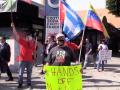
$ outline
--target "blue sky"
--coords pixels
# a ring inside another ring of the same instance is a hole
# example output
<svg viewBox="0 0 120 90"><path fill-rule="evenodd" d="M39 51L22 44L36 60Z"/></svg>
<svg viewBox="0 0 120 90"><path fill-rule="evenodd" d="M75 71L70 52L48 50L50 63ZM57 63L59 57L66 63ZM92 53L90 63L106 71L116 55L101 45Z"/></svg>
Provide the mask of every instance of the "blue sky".
<svg viewBox="0 0 120 90"><path fill-rule="evenodd" d="M87 10L89 5L89 2L92 4L95 9L105 8L106 3L104 2L107 0L66 0L68 3L73 9L78 11L79 10Z"/></svg>

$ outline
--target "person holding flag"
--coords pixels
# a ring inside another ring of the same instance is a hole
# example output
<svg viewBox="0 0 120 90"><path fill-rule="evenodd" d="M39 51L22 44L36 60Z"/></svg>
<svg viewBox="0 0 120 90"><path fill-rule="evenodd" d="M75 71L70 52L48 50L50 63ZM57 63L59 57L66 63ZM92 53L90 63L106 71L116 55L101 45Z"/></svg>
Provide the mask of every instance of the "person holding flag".
<svg viewBox="0 0 120 90"><path fill-rule="evenodd" d="M78 36L79 36L82 31L84 32L85 28L85 26L82 21L80 17L72 8L72 7L69 6L65 1L66 0L60 0L60 4L58 5L60 5L60 9L59 10L61 10L63 11L58 11L61 13L59 14L60 20L63 24L63 32L67 37L69 40L73 40L74 39ZM80 49L79 62L80 62L81 53L82 47L82 43L83 39L82 39L79 46L77 48L76 45L75 46L74 44L75 48ZM74 45L72 43L68 43L66 44L71 44ZM65 9L63 10L61 8ZM62 15L63 18L61 18ZM84 37L84 36L85 35L81 36ZM63 20L64 17L64 22ZM63 12L64 11L64 14Z"/></svg>
<svg viewBox="0 0 120 90"><path fill-rule="evenodd" d="M20 51L19 54L20 52L19 58L20 66L19 64L19 69L18 84L18 88L22 88L23 80L23 74L26 67L27 69L27 86L31 87L31 82L32 68L34 60L33 59L33 55L36 49L34 48L36 47L35 42L31 36L25 33L25 37L21 37L16 30L16 28L13 22L12 21L11 25L13 32L13 33L15 36L16 41L19 43L20 47Z"/></svg>
<svg viewBox="0 0 120 90"><path fill-rule="evenodd" d="M67 46L64 45L65 40L65 36L61 33L58 33L56 36L56 40L57 46L51 49L48 55L46 60L47 62L47 64L55 66L70 66L71 65L71 61L72 62L76 61L74 62L78 63L77 59L75 55L71 49Z"/></svg>

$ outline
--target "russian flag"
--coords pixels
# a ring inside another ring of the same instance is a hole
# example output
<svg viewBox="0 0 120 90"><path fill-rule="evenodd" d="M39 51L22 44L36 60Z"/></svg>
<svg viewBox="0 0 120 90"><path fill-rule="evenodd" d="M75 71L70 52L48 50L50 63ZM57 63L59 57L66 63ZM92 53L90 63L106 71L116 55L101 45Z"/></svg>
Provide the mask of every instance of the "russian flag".
<svg viewBox="0 0 120 90"><path fill-rule="evenodd" d="M66 11L65 14L64 22L63 29L64 34L66 34L66 36L70 39L72 39L79 35L82 30L84 29L84 25L81 19L73 9L72 11L72 8L63 0L61 0L61 4L62 3L65 10Z"/></svg>
<svg viewBox="0 0 120 90"><path fill-rule="evenodd" d="M99 31L103 32L103 33L106 38L110 38L109 37L108 33L105 27L100 19L92 5L90 3L90 10L88 10L87 21L86 22L86 26L90 27Z"/></svg>

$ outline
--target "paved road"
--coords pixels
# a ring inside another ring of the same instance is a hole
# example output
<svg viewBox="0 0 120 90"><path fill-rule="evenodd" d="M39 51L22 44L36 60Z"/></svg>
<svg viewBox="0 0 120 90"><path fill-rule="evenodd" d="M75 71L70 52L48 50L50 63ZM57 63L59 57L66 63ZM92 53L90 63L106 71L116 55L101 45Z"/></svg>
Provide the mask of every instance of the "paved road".
<svg viewBox="0 0 120 90"><path fill-rule="evenodd" d="M105 66L105 71L99 72L95 69L93 67L89 67L85 70L83 72L83 90L120 90L120 58L118 58L112 57L112 60L108 61L106 67ZM34 66L33 71L32 77L33 89L31 90L46 90L45 87L45 80L43 75L42 77L39 73L40 71L40 67L36 68ZM16 73L13 74L14 78L14 81L10 82L6 82L5 79L7 78L6 74L2 74L2 77L0 79L0 90L18 90L17 87L17 78L18 74ZM22 90L30 90L26 87L25 83ZM26 76L25 74L25 78L26 80ZM25 80L24 82L26 82Z"/></svg>

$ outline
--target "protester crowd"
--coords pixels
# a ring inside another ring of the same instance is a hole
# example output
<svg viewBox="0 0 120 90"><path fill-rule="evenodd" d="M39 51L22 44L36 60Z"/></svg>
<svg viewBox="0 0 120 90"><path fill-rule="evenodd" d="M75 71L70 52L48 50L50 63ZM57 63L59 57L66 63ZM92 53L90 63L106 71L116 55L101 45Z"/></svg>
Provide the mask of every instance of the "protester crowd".
<svg viewBox="0 0 120 90"><path fill-rule="evenodd" d="M12 30L14 35L14 39L19 43L20 49L18 58L19 64L18 84L18 88L22 88L23 82L23 75L26 68L27 72L27 85L31 87L32 83L31 81L32 69L33 65L38 66L42 63L42 66L46 65L57 66L70 66L71 64L71 62L75 62L75 64L82 64L83 68L84 69L82 70L87 69L89 63L90 65L90 60L92 60L94 64L94 68L98 70L100 73L100 69L101 67L103 72L104 68L104 65L106 61L107 60L100 60L99 58L99 54L100 50L108 50L108 48L106 43L103 39L101 42L98 46L98 48L93 54L93 48L94 48L88 38L86 38L83 40L81 40L79 45L76 44L70 41L66 41L65 36L63 33L59 33L56 35L49 35L46 40L45 43L42 43L42 41L37 40L29 34L25 32L22 33L24 33L24 37L21 37L18 33L17 31L14 23L11 23ZM2 36L0 39L1 42L0 47L0 74L7 72L8 78L6 81L13 81L14 79L14 77L12 75L12 73L9 68L8 64L10 60L11 54L11 50L9 45L6 41L6 37ZM77 49L79 52L81 48L82 50L84 47L84 53L82 53L80 57L81 57L79 61L79 57L76 54ZM40 74L44 74L45 73L43 69L43 67L40 73ZM97 56L93 57L93 56L95 52L95 55Z"/></svg>

